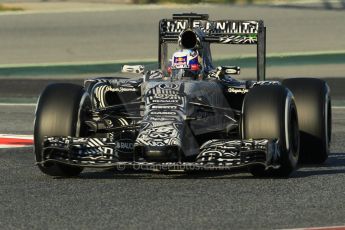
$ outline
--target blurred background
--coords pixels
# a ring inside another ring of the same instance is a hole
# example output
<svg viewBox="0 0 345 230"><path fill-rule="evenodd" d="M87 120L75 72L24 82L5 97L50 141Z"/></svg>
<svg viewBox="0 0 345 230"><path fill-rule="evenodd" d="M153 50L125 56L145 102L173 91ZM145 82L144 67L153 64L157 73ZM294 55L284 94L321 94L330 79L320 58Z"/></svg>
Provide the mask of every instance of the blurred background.
<svg viewBox="0 0 345 230"><path fill-rule="evenodd" d="M331 86L338 86L331 90L337 105L342 103L342 88L345 66L345 0L281 0L277 1L263 0L68 0L61 1L51 0L0 0L0 82L0 97L2 102L35 102L42 89L52 81L69 81L82 83L83 79L99 76L117 76L122 64L144 64L149 68L155 68L157 63L158 43L158 21L162 18L169 18L173 13L182 12L208 13L211 19L263 19L267 28L267 79L279 79L289 77L314 77L326 79ZM255 46L223 45L212 45L213 58L216 64L237 65L242 68L240 79L255 79L256 72L255 59L256 51Z"/></svg>

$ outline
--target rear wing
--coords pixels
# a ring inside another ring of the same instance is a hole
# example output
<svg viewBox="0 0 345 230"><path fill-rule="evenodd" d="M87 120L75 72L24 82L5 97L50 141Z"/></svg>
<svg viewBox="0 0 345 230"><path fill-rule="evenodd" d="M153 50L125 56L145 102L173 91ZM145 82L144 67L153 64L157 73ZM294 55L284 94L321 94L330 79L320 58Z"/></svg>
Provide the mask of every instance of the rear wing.
<svg viewBox="0 0 345 230"><path fill-rule="evenodd" d="M194 29L198 28L204 34L202 42L223 44L246 45L257 45L257 80L265 80L266 56L266 28L262 20L222 20L210 21L207 14L184 13L182 14L173 14L173 19L162 19L159 23L159 66L161 69L162 59L164 58L167 43L177 42L179 37L180 33L187 29Z"/></svg>

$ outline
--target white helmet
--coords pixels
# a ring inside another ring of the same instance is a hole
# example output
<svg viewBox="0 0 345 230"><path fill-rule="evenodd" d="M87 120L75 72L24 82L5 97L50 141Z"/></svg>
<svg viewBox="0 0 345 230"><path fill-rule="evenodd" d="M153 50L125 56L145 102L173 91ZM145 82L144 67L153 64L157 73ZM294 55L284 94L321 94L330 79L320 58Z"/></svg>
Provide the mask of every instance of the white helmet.
<svg viewBox="0 0 345 230"><path fill-rule="evenodd" d="M197 51L188 49L184 49L174 53L171 62L171 77L176 78L188 77L193 78L197 78L199 75L201 71L201 66L199 62L199 56Z"/></svg>

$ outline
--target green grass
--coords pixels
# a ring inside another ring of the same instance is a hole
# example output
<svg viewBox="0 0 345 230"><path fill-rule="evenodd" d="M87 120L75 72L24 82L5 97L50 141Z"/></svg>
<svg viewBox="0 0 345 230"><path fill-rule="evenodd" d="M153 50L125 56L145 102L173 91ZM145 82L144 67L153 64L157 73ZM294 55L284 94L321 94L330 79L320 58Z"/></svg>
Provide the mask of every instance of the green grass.
<svg viewBox="0 0 345 230"><path fill-rule="evenodd" d="M22 11L23 9L19 7L5 6L7 5L1 4L0 5L0 12L7 11Z"/></svg>
<svg viewBox="0 0 345 230"><path fill-rule="evenodd" d="M33 76L38 77L42 76L46 77L50 75L54 76L59 75L63 75L67 76L75 74L99 74L110 73L108 74L119 72L123 64L129 64L134 65L141 64L147 66L147 69L153 69L157 68L157 61L146 60L148 61L139 61L123 63L116 62L84 63L70 64L66 63L46 65L36 65L10 66L0 66L0 78ZM268 67L273 66L287 66L310 65L310 66L320 64L345 64L345 52L340 52L338 53L323 53L289 54L278 56L268 56L266 60ZM256 56L249 56L245 57L235 57L219 59L214 59L214 66L231 65L235 65L244 68L251 68L256 67Z"/></svg>

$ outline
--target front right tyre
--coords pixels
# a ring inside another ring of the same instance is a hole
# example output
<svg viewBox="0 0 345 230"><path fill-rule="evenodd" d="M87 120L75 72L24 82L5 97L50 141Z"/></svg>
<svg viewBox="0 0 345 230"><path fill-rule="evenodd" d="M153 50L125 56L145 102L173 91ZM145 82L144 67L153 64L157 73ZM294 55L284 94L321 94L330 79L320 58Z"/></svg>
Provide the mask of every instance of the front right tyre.
<svg viewBox="0 0 345 230"><path fill-rule="evenodd" d="M47 86L40 96L37 104L34 125L34 150L39 169L44 173L51 176L71 177L79 175L83 169L82 167L73 166L57 163L48 162L44 163L43 148L44 136L66 136L83 137L87 136L87 127L83 122L85 118L85 110L89 107L91 107L91 102L88 93L85 92L82 86L71 84L52 84Z"/></svg>

